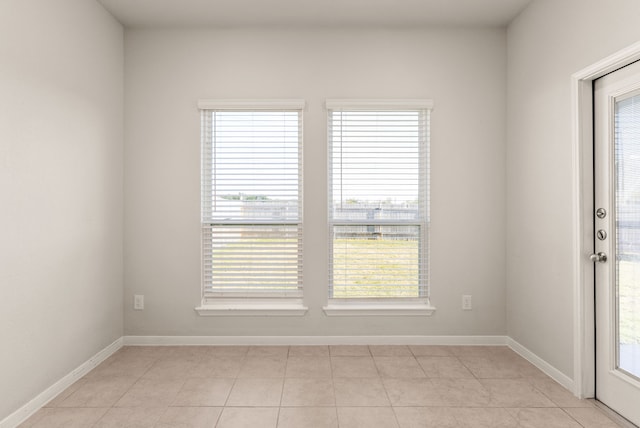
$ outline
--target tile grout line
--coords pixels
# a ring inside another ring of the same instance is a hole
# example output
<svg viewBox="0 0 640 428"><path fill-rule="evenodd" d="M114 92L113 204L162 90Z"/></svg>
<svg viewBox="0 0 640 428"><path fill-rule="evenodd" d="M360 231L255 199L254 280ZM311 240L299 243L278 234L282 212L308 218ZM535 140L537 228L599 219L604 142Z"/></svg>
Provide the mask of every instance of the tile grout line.
<svg viewBox="0 0 640 428"><path fill-rule="evenodd" d="M246 362L249 350L247 350L242 356L242 362L235 375L233 379L233 382L222 407L222 409L213 427L217 427L220 422L222 418L223 414L228 407L228 403L234 388L239 377L240 373ZM212 357L215 358L215 355Z"/></svg>
<svg viewBox="0 0 640 428"><path fill-rule="evenodd" d="M576 422L579 426L585 428L585 426L576 419L563 408L560 408L560 410L572 420Z"/></svg>
<svg viewBox="0 0 640 428"><path fill-rule="evenodd" d="M551 392L547 393L534 383L536 379L534 375L528 376L524 376L528 372L518 365L517 370L518 378L506 378L504 379L500 377L480 378L464 364L460 355L452 355L459 364L470 372L473 377L469 378L481 383L482 387L486 389L482 384L481 380L521 380L531 387L531 389L547 399L552 405L551 407L542 405L538 406L516 407L489 407L488 405L468 406L460 405L452 408L502 409L508 413L510 418L518 420L507 411L509 409L561 409L562 413L580 426L584 427L585 425L572 416L567 409L562 407L555 400L551 398ZM281 378L281 382L282 387L276 415L276 426L279 425L283 407L305 408L324 407L334 409L336 421L339 428L340 422L338 411L339 408L335 391L335 380L339 379L334 376L331 351L328 354L330 374L330 385L333 392L334 406L315 406L311 405L301 406L283 406L283 401L287 376L287 370L292 356L290 347L287 348L286 358L284 372ZM163 358L153 358L153 363L146 367L130 386L115 399L113 403L106 407L94 406L86 406L78 407L78 409L97 408L104 409L104 413L91 426L99 424L110 410L116 407L117 403L143 379L145 375L151 371ZM390 399L389 392L385 384L383 376L369 345L367 348L369 358L373 361L377 376L383 388L390 407L394 415L394 419L400 427L400 420L396 412L396 408L427 407L425 408L451 408L444 404L436 406L394 406ZM214 427L220 423L224 410L234 406L228 406L230 398L246 360L248 352L244 352L243 361L237 371L218 415ZM417 362L425 378L430 383L431 379L425 368L419 363L414 351L409 348L411 354L411 358ZM175 406L171 405L175 403L176 397L175 396L172 402L164 409L166 414L167 409L171 407L219 407L217 406L198 406L200 405ZM360 406L341 406L344 407L361 407L365 408L374 407L388 407L386 406L374 406L362 405ZM208 357L215 357L215 355L208 355L201 357L201 361L206 361ZM176 395L178 394L185 384L185 379L181 379L183 382ZM256 408L265 406L236 406L239 407L251 407ZM66 397L64 401L69 399L75 392L73 392ZM613 422L612 418L602 412L605 417ZM113 365L116 361L110 361L106 367ZM189 379L189 371L183 378ZM423 355L420 357L434 357L427 355ZM266 355L259 358L270 358ZM417 379L413 375L410 379ZM139 407L134 407L130 409L141 408ZM449 379L456 379L454 376ZM385 357L384 352L381 357ZM352 355L353 358L358 355ZM388 379L393 379L393 376ZM399 379L403 377L396 377Z"/></svg>

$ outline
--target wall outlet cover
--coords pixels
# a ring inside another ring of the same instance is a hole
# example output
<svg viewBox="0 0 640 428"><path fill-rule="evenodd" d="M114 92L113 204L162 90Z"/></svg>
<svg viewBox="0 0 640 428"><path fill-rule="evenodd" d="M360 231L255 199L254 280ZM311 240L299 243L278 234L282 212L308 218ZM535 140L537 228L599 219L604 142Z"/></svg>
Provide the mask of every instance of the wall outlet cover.
<svg viewBox="0 0 640 428"><path fill-rule="evenodd" d="M462 309L465 310L469 311L472 310L472 296L470 295L463 295L462 298Z"/></svg>
<svg viewBox="0 0 640 428"><path fill-rule="evenodd" d="M134 310L143 310L144 308L144 295L134 295Z"/></svg>

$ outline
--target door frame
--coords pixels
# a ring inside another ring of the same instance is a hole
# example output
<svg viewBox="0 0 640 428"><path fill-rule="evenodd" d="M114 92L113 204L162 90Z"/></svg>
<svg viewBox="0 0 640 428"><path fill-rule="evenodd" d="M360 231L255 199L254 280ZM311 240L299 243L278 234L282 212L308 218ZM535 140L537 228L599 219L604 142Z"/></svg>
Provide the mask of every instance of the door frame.
<svg viewBox="0 0 640 428"><path fill-rule="evenodd" d="M579 71L571 76L572 112L572 165L573 245L574 345L574 364L573 393L580 398L593 398L595 394L595 315L594 292L594 263L587 258L593 251L594 236L593 225L594 202L593 193L593 143L594 139L593 112L593 81L607 74L634 62L640 60L640 41Z"/></svg>

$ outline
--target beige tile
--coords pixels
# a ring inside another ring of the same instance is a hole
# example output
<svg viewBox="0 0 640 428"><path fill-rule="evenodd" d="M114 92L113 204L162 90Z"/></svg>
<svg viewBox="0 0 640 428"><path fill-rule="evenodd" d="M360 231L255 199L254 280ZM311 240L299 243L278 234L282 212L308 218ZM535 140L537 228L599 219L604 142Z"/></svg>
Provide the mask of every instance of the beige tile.
<svg viewBox="0 0 640 428"><path fill-rule="evenodd" d="M137 378L125 377L112 377L110 378L104 378L88 379L86 382L59 404L59 407L112 407L131 387L136 382Z"/></svg>
<svg viewBox="0 0 640 428"><path fill-rule="evenodd" d="M491 397L489 393L477 379L461 379L439 378L431 380L431 386L434 392L438 394L441 399L444 406L455 407L483 407L488 405Z"/></svg>
<svg viewBox="0 0 640 428"><path fill-rule="evenodd" d="M473 374L462 364L458 358L454 357L443 357L424 356L415 358L420 365L428 378L474 378Z"/></svg>
<svg viewBox="0 0 640 428"><path fill-rule="evenodd" d="M461 357L489 357L489 358L501 355L508 353L513 353L508 347L504 346L475 346L449 346L448 349L454 356Z"/></svg>
<svg viewBox="0 0 640 428"><path fill-rule="evenodd" d="M415 357L424 356L453 356L448 346L426 345L413 345L408 346Z"/></svg>
<svg viewBox="0 0 640 428"><path fill-rule="evenodd" d="M581 400L576 397L569 391L553 380L547 377L548 378L532 378L528 380L534 387L545 395L559 407L593 407L593 404L588 400Z"/></svg>
<svg viewBox="0 0 640 428"><path fill-rule="evenodd" d="M529 378L538 377L548 377L544 373L527 360L509 349L501 352L497 352L493 355L490 358L500 365L506 366L510 368L513 368L519 372L520 376Z"/></svg>
<svg viewBox="0 0 640 428"><path fill-rule="evenodd" d="M234 383L234 379L214 378L203 378L201 379L187 379L173 401L172 406L224 406L228 396Z"/></svg>
<svg viewBox="0 0 640 428"><path fill-rule="evenodd" d="M167 357L172 351L170 346L125 346L119 350L119 353L126 357L131 358L131 357L136 358L150 358L157 359Z"/></svg>
<svg viewBox="0 0 640 428"><path fill-rule="evenodd" d="M442 406L443 402L441 394L441 391L436 390L430 380L426 379L413 379L391 378L386 378L382 380L390 401L393 406Z"/></svg>
<svg viewBox="0 0 640 428"><path fill-rule="evenodd" d="M369 349L371 353L374 357L413 357L412 353L408 346L404 345L370 345Z"/></svg>
<svg viewBox="0 0 640 428"><path fill-rule="evenodd" d="M285 377L302 378L329 378L332 376L331 361L328 356L322 357L292 357L290 356L287 361Z"/></svg>
<svg viewBox="0 0 640 428"><path fill-rule="evenodd" d="M91 371L84 377L88 379L116 377L120 376L125 377L139 378L143 376L157 360L156 358L135 354L125 354L120 356L109 364L104 365L102 364Z"/></svg>
<svg viewBox="0 0 640 428"><path fill-rule="evenodd" d="M335 397L332 379L306 379L286 378L284 384L281 406L335 406Z"/></svg>
<svg viewBox="0 0 640 428"><path fill-rule="evenodd" d="M581 428L581 426L566 413L562 409L556 408L526 408L524 409L515 408L511 409L506 409L512 417L516 419L518 423L517 427L526 428Z"/></svg>
<svg viewBox="0 0 640 428"><path fill-rule="evenodd" d="M238 374L244 363L244 356L239 356L235 357L229 356L222 356L220 357L206 357L195 365L189 373L189 377L200 377L209 378L213 377L228 378L234 378L238 376Z"/></svg>
<svg viewBox="0 0 640 428"><path fill-rule="evenodd" d="M156 361L142 377L144 379L162 379L166 380L175 379L175 380L184 379L191 373L198 364L196 361L174 357L167 357L167 358Z"/></svg>
<svg viewBox="0 0 640 428"><path fill-rule="evenodd" d="M110 363L118 359L123 357L125 354L125 348L127 347L122 347L113 353L104 360L100 364Z"/></svg>
<svg viewBox="0 0 640 428"><path fill-rule="evenodd" d="M277 424L279 408L269 408L253 407L249 408L241 407L225 407L215 428L276 428Z"/></svg>
<svg viewBox="0 0 640 428"><path fill-rule="evenodd" d="M336 378L333 380L337 406L389 406L390 402L383 384L381 378Z"/></svg>
<svg viewBox="0 0 640 428"><path fill-rule="evenodd" d="M400 428L458 428L459 426L455 418L453 409L438 407L395 407L394 410Z"/></svg>
<svg viewBox="0 0 640 428"><path fill-rule="evenodd" d="M307 345L305 346L290 346L288 354L289 358L294 357L306 356L321 357L329 357L329 347L326 345Z"/></svg>
<svg viewBox="0 0 640 428"><path fill-rule="evenodd" d="M173 356L178 348L183 347L182 345L143 345L141 346L133 345L128 348L130 349L137 348L141 350L144 349L151 351L149 355L155 358L169 358ZM185 346L189 345L184 345Z"/></svg>
<svg viewBox="0 0 640 428"><path fill-rule="evenodd" d="M208 347L207 351L209 357L243 357L247 355L250 346L212 346Z"/></svg>
<svg viewBox="0 0 640 428"><path fill-rule="evenodd" d="M18 426L20 428L30 428L34 426L38 421L50 413L52 409L50 408L42 408L36 412ZM65 409L63 410L67 410L69 409Z"/></svg>
<svg viewBox="0 0 640 428"><path fill-rule="evenodd" d="M341 357L348 356L371 356L368 346L364 345L330 345L330 353L331 357L337 356Z"/></svg>
<svg viewBox="0 0 640 428"><path fill-rule="evenodd" d="M210 354L210 349L206 346L174 346L169 348L167 355L164 359L180 359L184 361L198 362Z"/></svg>
<svg viewBox="0 0 640 428"><path fill-rule="evenodd" d="M260 406L264 407L279 406L281 398L283 386L283 379L266 378L260 379L236 379L235 383L232 389L227 402L226 406Z"/></svg>
<svg viewBox="0 0 640 428"><path fill-rule="evenodd" d="M110 408L107 412L98 422L94 428L153 428L161 416L165 412L166 408Z"/></svg>
<svg viewBox="0 0 640 428"><path fill-rule="evenodd" d="M568 413L572 417L585 428L617 428L620 426L609 418L601 411L594 407L589 408L565 408L564 411Z"/></svg>
<svg viewBox="0 0 640 428"><path fill-rule="evenodd" d="M139 379L124 395L115 405L115 407L167 407L172 403L185 381L172 379L170 380L146 379Z"/></svg>
<svg viewBox="0 0 640 428"><path fill-rule="evenodd" d="M518 365L511 360L495 359L488 357L466 357L460 357L460 361L464 364L473 375L478 378L497 379L522 378L522 376Z"/></svg>
<svg viewBox="0 0 640 428"><path fill-rule="evenodd" d="M331 361L333 374L334 377L378 377L379 375L373 359L372 357L331 357Z"/></svg>
<svg viewBox="0 0 640 428"><path fill-rule="evenodd" d="M279 378L284 377L287 360L286 358L260 357L253 357L249 356L245 360L243 365L238 374L238 378Z"/></svg>
<svg viewBox="0 0 640 428"><path fill-rule="evenodd" d="M612 427L618 426L588 400L579 400L524 359L506 347L446 346L330 346L188 347L129 347L121 349L82 379L70 387L25 423L23 427L148 427L153 426L262 427L297 428L348 427L469 427L480 428L541 427L545 428Z"/></svg>
<svg viewBox="0 0 640 428"><path fill-rule="evenodd" d="M461 428L515 428L519 426L517 421L504 409L498 408L455 408L454 416L457 422L457 426Z"/></svg>
<svg viewBox="0 0 640 428"><path fill-rule="evenodd" d="M391 428L398 427L394 413L391 407L338 407L337 410L339 424L340 428Z"/></svg>
<svg viewBox="0 0 640 428"><path fill-rule="evenodd" d="M494 358L522 358L520 355L507 346L494 346L488 348L492 348L492 349L491 353Z"/></svg>
<svg viewBox="0 0 640 428"><path fill-rule="evenodd" d="M52 410L52 408L42 408L39 410L24 421L19 425L18 424L18 428L30 428L34 426L35 424ZM69 409L64 409L67 410Z"/></svg>
<svg viewBox="0 0 640 428"><path fill-rule="evenodd" d="M83 385L87 382L87 378L82 378L77 381L60 393L53 399L47 403L44 407L59 407L60 404L73 393L79 389Z"/></svg>
<svg viewBox="0 0 640 428"><path fill-rule="evenodd" d="M169 407L164 413L158 422L154 427L161 428L209 428L214 427L222 411L221 407Z"/></svg>
<svg viewBox="0 0 640 428"><path fill-rule="evenodd" d="M375 364L381 377L419 378L425 377L425 374L421 367L413 356L409 357L376 357L374 359Z"/></svg>
<svg viewBox="0 0 640 428"><path fill-rule="evenodd" d="M250 346L247 355L249 357L260 357L283 358L287 358L288 356L289 346Z"/></svg>
<svg viewBox="0 0 640 428"><path fill-rule="evenodd" d="M516 357L518 358L513 362L522 377L529 378L548 378L548 376L543 372L528 361L520 357Z"/></svg>
<svg viewBox="0 0 640 428"><path fill-rule="evenodd" d="M113 354L109 357L94 367L86 374L85 373L85 377L91 372L104 370L115 362L127 360L121 355L123 354L119 354L115 353L117 354Z"/></svg>
<svg viewBox="0 0 640 428"><path fill-rule="evenodd" d="M106 412L107 408L43 408L22 424L19 427L26 428L81 428L92 427Z"/></svg>
<svg viewBox="0 0 640 428"><path fill-rule="evenodd" d="M124 348L121 348L115 352L102 361L98 366L104 365L108 365L116 361L129 358L138 358L133 355L129 355L124 352Z"/></svg>
<svg viewBox="0 0 640 428"><path fill-rule="evenodd" d="M280 409L277 428L338 428L337 412L335 407L306 407L290 408L284 407Z"/></svg>
<svg viewBox="0 0 640 428"><path fill-rule="evenodd" d="M479 381L489 392L491 396L489 407L555 407L557 406L543 394L536 389L526 379L483 379Z"/></svg>

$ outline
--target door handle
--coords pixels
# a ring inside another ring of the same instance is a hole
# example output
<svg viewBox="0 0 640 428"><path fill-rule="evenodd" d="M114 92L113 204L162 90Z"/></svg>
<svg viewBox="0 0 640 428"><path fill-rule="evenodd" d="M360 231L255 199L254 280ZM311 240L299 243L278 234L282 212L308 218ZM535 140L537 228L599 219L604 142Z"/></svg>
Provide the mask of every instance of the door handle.
<svg viewBox="0 0 640 428"><path fill-rule="evenodd" d="M607 261L607 256L604 252L600 252L596 254L591 254L590 257L589 257L592 262L596 262L603 263Z"/></svg>

